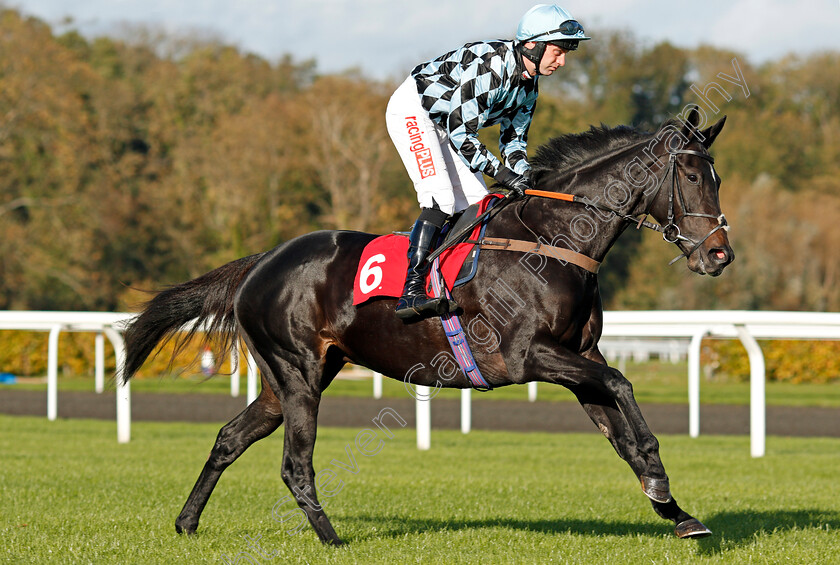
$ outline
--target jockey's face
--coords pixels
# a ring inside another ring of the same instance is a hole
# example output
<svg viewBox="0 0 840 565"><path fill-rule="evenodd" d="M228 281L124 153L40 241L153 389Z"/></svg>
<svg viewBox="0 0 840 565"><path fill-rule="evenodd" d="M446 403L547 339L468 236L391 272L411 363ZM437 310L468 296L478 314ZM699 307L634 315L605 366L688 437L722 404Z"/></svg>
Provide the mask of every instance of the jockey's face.
<svg viewBox="0 0 840 565"><path fill-rule="evenodd" d="M540 62L539 73L546 76L551 74L559 68L565 66L565 60L566 50L552 44L547 44L546 49ZM526 58L522 58L528 72L532 76L536 76L536 67L533 62ZM536 44L533 42L528 42L524 45L531 50Z"/></svg>
<svg viewBox="0 0 840 565"><path fill-rule="evenodd" d="M565 66L565 56L567 52L566 50L552 44L548 44L545 52L541 60L540 67L540 73L543 75L550 75L559 68Z"/></svg>

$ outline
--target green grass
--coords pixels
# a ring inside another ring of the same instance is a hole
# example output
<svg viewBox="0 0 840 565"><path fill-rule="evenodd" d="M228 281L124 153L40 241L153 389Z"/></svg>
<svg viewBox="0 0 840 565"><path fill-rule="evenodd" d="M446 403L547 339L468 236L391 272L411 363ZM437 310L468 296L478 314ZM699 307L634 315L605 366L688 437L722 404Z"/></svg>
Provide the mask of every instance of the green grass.
<svg viewBox="0 0 840 565"><path fill-rule="evenodd" d="M134 422L130 444L116 444L113 422L0 416L0 537L0 563L219 563L248 551L257 563L613 563L827 563L840 554L840 498L836 494L837 470L840 466L840 439L767 438L767 456L756 460L749 457L749 438L733 436L660 436L662 454L678 501L716 533L704 540L677 540L669 523L655 516L629 469L598 434L533 434L434 431L432 451L418 452L412 430L399 430L373 458L357 454L358 474L337 470L342 489L325 501L335 528L349 546L339 549L320 546L310 528L292 536L271 517L273 504L288 493L278 475L283 438L281 432L253 446L222 478L204 513L198 536L177 536L172 525L205 460L219 425ZM348 460L344 450L360 430L322 428L316 450L315 471L328 468L332 459ZM247 535L270 554L261 557L248 547Z"/></svg>
<svg viewBox="0 0 840 565"><path fill-rule="evenodd" d="M685 362L673 364L668 362L650 361L641 363L627 362L624 372L634 385L634 392L639 403L667 403L684 404L688 402L687 366ZM840 382L825 384L798 384L767 382L766 387L767 405L840 407ZM209 379L200 375L138 379L132 380L132 391L156 393L191 393L230 394L230 382L228 376L215 376ZM701 402L707 404L724 404L749 405L750 385L745 382L702 380L701 385ZM372 393L371 379L352 380L338 379L326 390L325 395L370 397ZM481 395L481 399L500 400L524 400L528 398L527 386L508 386ZM543 401L575 401L574 396L566 388L540 383L537 397ZM70 391L93 391L93 377L84 377L59 377L59 389ZM404 398L409 394L403 381L384 379L383 394L386 398ZM42 378L33 383L22 379L21 384L1 386L32 390L47 390ZM456 390L442 390L437 398L459 398L460 392ZM246 375L240 377L240 395L246 394ZM113 389L114 381L107 381L106 388Z"/></svg>

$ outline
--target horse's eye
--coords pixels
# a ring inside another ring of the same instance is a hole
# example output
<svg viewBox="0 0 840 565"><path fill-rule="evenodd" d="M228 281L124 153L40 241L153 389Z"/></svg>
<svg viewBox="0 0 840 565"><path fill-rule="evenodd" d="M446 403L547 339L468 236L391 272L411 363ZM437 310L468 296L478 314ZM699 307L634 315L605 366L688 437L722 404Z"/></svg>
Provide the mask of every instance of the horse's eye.
<svg viewBox="0 0 840 565"><path fill-rule="evenodd" d="M686 175L687 180L692 183L697 183L699 179L698 175L692 173Z"/></svg>

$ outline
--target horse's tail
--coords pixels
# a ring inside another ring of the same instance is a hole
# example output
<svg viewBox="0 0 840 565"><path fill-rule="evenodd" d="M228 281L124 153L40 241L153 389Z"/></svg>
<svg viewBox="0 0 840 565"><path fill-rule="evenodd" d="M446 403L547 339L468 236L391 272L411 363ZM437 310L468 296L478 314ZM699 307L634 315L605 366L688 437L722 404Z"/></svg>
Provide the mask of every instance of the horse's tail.
<svg viewBox="0 0 840 565"><path fill-rule="evenodd" d="M213 341L216 345L216 354L223 359L238 342L238 329L234 314L234 296L245 276L265 254L261 253L236 260L203 275L193 280L169 287L159 293L146 304L142 312L127 325L125 333L126 358L125 365L121 373L122 382L127 382L140 368L159 343L165 343L177 335L173 359L200 329L205 333L205 342ZM192 326L185 327L192 321Z"/></svg>

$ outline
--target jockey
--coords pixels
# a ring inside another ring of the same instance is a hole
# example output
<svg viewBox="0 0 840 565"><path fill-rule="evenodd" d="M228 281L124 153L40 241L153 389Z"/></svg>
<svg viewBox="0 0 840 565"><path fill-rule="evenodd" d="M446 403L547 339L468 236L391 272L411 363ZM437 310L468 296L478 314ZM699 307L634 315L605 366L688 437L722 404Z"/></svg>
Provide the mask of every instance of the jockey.
<svg viewBox="0 0 840 565"><path fill-rule="evenodd" d="M385 114L388 131L415 186L421 211L410 234L407 274L403 294L396 305L396 315L402 319L431 314L440 315L456 309L457 305L443 298L429 298L425 291L426 259L446 219L451 215L482 199L488 192L482 175L491 177L504 187L521 196L530 185L526 148L528 131L538 96L539 75L550 75L564 65L567 52L576 50L580 41L588 39L581 25L560 6L542 4L533 7L521 18L515 40L494 40L471 43L416 67L391 97ZM478 130L500 123L499 147L504 163L500 162L477 138Z"/></svg>

